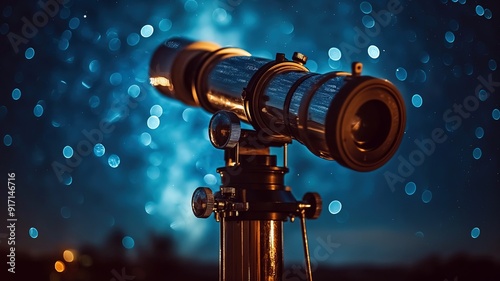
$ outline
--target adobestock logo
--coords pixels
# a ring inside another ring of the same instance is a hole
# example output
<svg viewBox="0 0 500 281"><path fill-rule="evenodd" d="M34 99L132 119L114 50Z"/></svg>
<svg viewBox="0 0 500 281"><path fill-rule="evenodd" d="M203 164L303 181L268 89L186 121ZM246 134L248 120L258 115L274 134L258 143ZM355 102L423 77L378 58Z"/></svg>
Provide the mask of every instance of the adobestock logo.
<svg viewBox="0 0 500 281"><path fill-rule="evenodd" d="M379 11L372 11L368 14L374 19L374 24L372 28L365 27L363 31L358 27L354 27L354 46L346 42L342 42L339 47L340 47L341 54L345 57L347 61L351 62L351 56L354 54L359 54L361 51L369 46L373 38L377 37L381 32L382 28L387 27L391 22L393 16L398 14L403 11L403 7L399 0L389 0L386 6L386 8Z"/></svg>
<svg viewBox="0 0 500 281"><path fill-rule="evenodd" d="M134 280L136 276L127 274L126 271L125 267L121 267L121 272L119 272L115 269L112 269L111 272L114 277L111 278L110 281L125 281Z"/></svg>
<svg viewBox="0 0 500 281"><path fill-rule="evenodd" d="M444 143L448 140L448 136L443 128L437 127L431 131L430 137L422 139L415 139L414 143L417 147L409 153L407 157L400 155L397 158L399 162L397 172L385 171L384 176L387 183L393 193L397 183L403 183L415 172L416 167L420 166L425 162L426 158L434 154L438 144ZM462 125L464 119L468 119L473 112L477 111L480 105L480 100L478 97L481 91L487 91L487 97L496 91L494 89L500 86L500 82L494 81L491 73L486 80L482 75L477 77L479 83L475 88L474 94L466 96L460 105L456 103L451 107L443 112L442 117L448 129L453 132L459 129Z"/></svg>
<svg viewBox="0 0 500 281"><path fill-rule="evenodd" d="M330 258L338 247L339 248L342 245L333 241L331 235L326 236L326 240L321 237L317 237L316 241L318 244L312 252L311 263L311 271L315 272L319 266L319 262L323 262ZM307 276L305 270L305 266L301 265L292 265L290 269L286 270L283 274L283 280L288 281L298 281L307 280Z"/></svg>
<svg viewBox="0 0 500 281"><path fill-rule="evenodd" d="M49 17L52 18L58 14L60 10L60 5L65 4L67 0L48 0L46 3L41 0L37 3L41 9L32 15L31 20L24 16L20 19L23 23L20 34L9 32L7 36L12 47L14 52L17 54L19 51L19 46L22 44L27 44L29 40L35 37L38 33L40 28L42 28L47 25L49 21Z"/></svg>

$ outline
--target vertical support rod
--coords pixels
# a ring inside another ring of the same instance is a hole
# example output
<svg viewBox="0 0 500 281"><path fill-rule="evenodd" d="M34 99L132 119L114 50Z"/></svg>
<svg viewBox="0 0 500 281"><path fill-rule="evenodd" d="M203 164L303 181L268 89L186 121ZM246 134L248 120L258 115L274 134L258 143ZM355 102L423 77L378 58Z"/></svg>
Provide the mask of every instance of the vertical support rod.
<svg viewBox="0 0 500 281"><path fill-rule="evenodd" d="M228 221L222 218L221 222L220 269L219 281L226 281L243 280L250 281L281 281L283 273L283 222L272 220L252 220Z"/></svg>
<svg viewBox="0 0 500 281"><path fill-rule="evenodd" d="M301 226L302 230L303 242L305 258L306 266L306 271L307 281L312 281L312 272L311 267L309 250L308 245L308 240L306 228L305 219L305 209L301 209L300 214Z"/></svg>
<svg viewBox="0 0 500 281"><path fill-rule="evenodd" d="M226 248L226 242L224 232L225 234L225 226L224 228L225 222L225 217L222 215L220 219L220 229L219 254L219 281L224 281L225 271L225 265L226 265L224 261L226 258L224 252L225 254Z"/></svg>
<svg viewBox="0 0 500 281"><path fill-rule="evenodd" d="M287 168L288 164L288 159L287 150L288 144L286 143L284 143L283 148L283 167Z"/></svg>

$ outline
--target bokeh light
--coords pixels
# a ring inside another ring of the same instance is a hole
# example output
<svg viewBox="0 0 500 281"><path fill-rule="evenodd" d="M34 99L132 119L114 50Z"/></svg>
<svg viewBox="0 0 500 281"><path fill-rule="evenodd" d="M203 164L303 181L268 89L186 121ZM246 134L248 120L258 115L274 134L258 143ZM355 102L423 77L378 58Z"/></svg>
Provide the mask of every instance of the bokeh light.
<svg viewBox="0 0 500 281"><path fill-rule="evenodd" d="M492 18L492 14L491 10L486 8L485 10L484 8L484 16L486 19L490 19Z"/></svg>
<svg viewBox="0 0 500 281"><path fill-rule="evenodd" d="M25 58L29 60L33 58L35 55L35 50L31 47L30 47L26 49L25 54Z"/></svg>
<svg viewBox="0 0 500 281"><path fill-rule="evenodd" d="M67 262L71 263L72 262L75 260L75 256L72 250L65 250L63 253L63 259Z"/></svg>
<svg viewBox="0 0 500 281"><path fill-rule="evenodd" d="M148 146L151 144L152 138L150 134L146 132L143 132L140 136L140 140L143 145Z"/></svg>
<svg viewBox="0 0 500 281"><path fill-rule="evenodd" d="M153 215L154 214L156 210L155 205L153 202L149 201L148 203L147 201L145 205L144 209L145 207L145 212L150 215Z"/></svg>
<svg viewBox="0 0 500 281"><path fill-rule="evenodd" d="M425 64L426 63L428 63L430 59L430 57L428 53L424 51L424 52L421 53L420 57L420 61Z"/></svg>
<svg viewBox="0 0 500 281"><path fill-rule="evenodd" d="M368 51L368 55L373 59L377 59L379 57L380 53L380 51L378 47L374 45L370 45L367 50Z"/></svg>
<svg viewBox="0 0 500 281"><path fill-rule="evenodd" d="M370 3L365 1L364 1L360 3L360 10L365 14L370 14L372 11L372 7Z"/></svg>
<svg viewBox="0 0 500 281"><path fill-rule="evenodd" d="M162 19L161 21L160 19L159 25L159 29L164 32L165 32L170 30L172 26L172 22L168 19Z"/></svg>
<svg viewBox="0 0 500 281"><path fill-rule="evenodd" d="M405 191L407 195L413 195L416 191L416 184L413 182L408 182L405 186Z"/></svg>
<svg viewBox="0 0 500 281"><path fill-rule="evenodd" d="M341 202L337 200L334 200L329 203L328 208L329 212L334 215L338 214L341 210L342 208L342 204Z"/></svg>
<svg viewBox="0 0 500 281"><path fill-rule="evenodd" d="M142 37L147 38L153 35L154 30L153 26L149 25L145 25L142 27L140 32Z"/></svg>
<svg viewBox="0 0 500 281"><path fill-rule="evenodd" d="M449 31L448 30L445 34L445 40L449 43L453 43L455 40L455 36L453 32Z"/></svg>
<svg viewBox="0 0 500 281"><path fill-rule="evenodd" d="M150 116L147 121L147 126L152 130L154 130L158 128L160 124L160 118L159 120L158 116L152 115L154 116Z"/></svg>
<svg viewBox="0 0 500 281"><path fill-rule="evenodd" d="M421 198L424 203L429 203L432 199L433 196L431 191L429 190L424 190L422 194Z"/></svg>
<svg viewBox="0 0 500 281"><path fill-rule="evenodd" d="M132 46L136 46L139 43L140 39L140 38L139 34L135 33L130 33L127 37L127 39L126 40L128 45L134 47Z"/></svg>
<svg viewBox="0 0 500 281"><path fill-rule="evenodd" d="M342 55L340 49L336 48L337 47L333 47L329 49L328 54L329 58L334 61L339 61Z"/></svg>
<svg viewBox="0 0 500 281"><path fill-rule="evenodd" d="M71 158L73 155L73 148L70 146L66 146L64 147L62 152L64 157L67 158Z"/></svg>
<svg viewBox="0 0 500 281"><path fill-rule="evenodd" d="M475 9L476 12L478 16L483 16L484 14L484 9L481 5L477 5Z"/></svg>
<svg viewBox="0 0 500 281"><path fill-rule="evenodd" d="M471 237L475 239L479 237L480 233L480 228L476 227L474 227L471 231Z"/></svg>
<svg viewBox="0 0 500 281"><path fill-rule="evenodd" d="M197 1L193 0L187 0L184 4L184 8L186 11L187 12L195 12L197 10L198 6L198 5Z"/></svg>
<svg viewBox="0 0 500 281"><path fill-rule="evenodd" d="M422 97L418 94L414 94L412 97L412 103L414 107L418 108L422 106L423 102L423 101Z"/></svg>
<svg viewBox="0 0 500 281"><path fill-rule="evenodd" d="M207 185L213 185L217 184L217 177L215 175L211 174L208 174L204 176L204 180Z"/></svg>
<svg viewBox="0 0 500 281"><path fill-rule="evenodd" d="M65 264L61 261L56 261L54 265L55 270L60 273L64 271L65 271Z"/></svg>
<svg viewBox="0 0 500 281"><path fill-rule="evenodd" d="M120 160L121 161L119 156L115 154L113 154L109 156L108 161L109 166L113 168L117 168L120 164Z"/></svg>
<svg viewBox="0 0 500 281"><path fill-rule="evenodd" d="M477 160L481 158L482 154L482 150L480 148L476 147L476 149L475 147L472 154L474 158L475 159Z"/></svg>
<svg viewBox="0 0 500 281"><path fill-rule="evenodd" d="M492 112L492 118L495 120L499 120L500 118L500 110L498 109L493 109Z"/></svg>
<svg viewBox="0 0 500 281"><path fill-rule="evenodd" d="M71 211L69 207L65 206L61 208L60 212L62 217L66 219L70 218L71 216Z"/></svg>
<svg viewBox="0 0 500 281"><path fill-rule="evenodd" d="M95 73L99 72L100 68L100 64L99 61L94 59L95 60L92 60L89 64L89 71L93 72L91 73Z"/></svg>
<svg viewBox="0 0 500 281"><path fill-rule="evenodd" d="M478 91L478 98L482 101L486 101L488 99L489 95L489 93L483 89L482 89Z"/></svg>
<svg viewBox="0 0 500 281"><path fill-rule="evenodd" d="M44 109L42 105L40 104L36 104L34 108L33 109L33 114L37 117L41 117L43 115L44 111Z"/></svg>
<svg viewBox="0 0 500 281"><path fill-rule="evenodd" d="M37 228L33 227L32 226L29 230L29 236L34 239L38 237L39 234Z"/></svg>
<svg viewBox="0 0 500 281"><path fill-rule="evenodd" d="M372 16L368 15L364 15L366 16L363 16L362 21L363 25L367 28L371 28L375 26L375 21Z"/></svg>
<svg viewBox="0 0 500 281"><path fill-rule="evenodd" d="M100 98L97 96L91 96L89 99L89 106L92 108L97 108L100 104Z"/></svg>
<svg viewBox="0 0 500 281"><path fill-rule="evenodd" d="M102 157L105 153L105 146L103 144L99 143L98 143L96 144L95 145L93 151L94 151L94 155L98 157Z"/></svg>
<svg viewBox="0 0 500 281"><path fill-rule="evenodd" d="M401 81L405 81L407 77L407 73L406 69L402 67L398 67L396 70L395 74L397 79Z"/></svg>
<svg viewBox="0 0 500 281"><path fill-rule="evenodd" d="M492 59L491 59L488 61L488 65L491 71L495 71L497 68L497 64L496 60Z"/></svg>
<svg viewBox="0 0 500 281"><path fill-rule="evenodd" d="M479 139L483 138L484 134L484 129L481 127L477 127L475 131L475 134L478 139Z"/></svg>
<svg viewBox="0 0 500 281"><path fill-rule="evenodd" d="M137 98L138 97L140 93L140 89L138 85L134 84L130 86L129 86L128 90L128 94L133 98Z"/></svg>
<svg viewBox="0 0 500 281"><path fill-rule="evenodd" d="M80 24L80 19L76 17L75 17L70 20L68 25L70 29L74 29L73 30L78 28Z"/></svg>
<svg viewBox="0 0 500 281"><path fill-rule="evenodd" d="M118 72L114 72L116 73L111 74L109 80L110 84L114 86L115 86L119 85L122 81L122 75Z"/></svg>
<svg viewBox="0 0 500 281"><path fill-rule="evenodd" d="M150 113L152 116L161 117L163 113L163 108L159 105L155 104L157 105L153 105L150 110Z"/></svg>
<svg viewBox="0 0 500 281"><path fill-rule="evenodd" d="M21 96L21 91L17 88L15 88L12 92L12 99L15 100L19 100Z"/></svg>
<svg viewBox="0 0 500 281"><path fill-rule="evenodd" d="M120 39L116 38L113 38L109 41L108 46L109 50L111 51L115 51L119 50L121 46L121 43Z"/></svg>
<svg viewBox="0 0 500 281"><path fill-rule="evenodd" d="M135 244L135 242L133 238L129 236L125 236L124 238L123 236L122 243L123 247L127 249L130 249L134 248Z"/></svg>
<svg viewBox="0 0 500 281"><path fill-rule="evenodd" d="M3 142L5 146L11 146L13 141L12 138L12 136L8 134L6 134L3 139Z"/></svg>

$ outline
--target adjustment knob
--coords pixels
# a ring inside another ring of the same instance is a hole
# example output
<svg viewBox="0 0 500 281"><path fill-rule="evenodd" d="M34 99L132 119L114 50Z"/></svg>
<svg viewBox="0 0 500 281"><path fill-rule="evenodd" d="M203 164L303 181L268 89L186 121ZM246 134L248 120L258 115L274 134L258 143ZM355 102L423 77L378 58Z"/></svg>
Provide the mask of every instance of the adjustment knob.
<svg viewBox="0 0 500 281"><path fill-rule="evenodd" d="M307 56L299 52L294 52L292 58L292 60L300 64L304 65L307 61Z"/></svg>
<svg viewBox="0 0 500 281"><path fill-rule="evenodd" d="M315 192L309 192L303 195L303 201L311 206L312 207L305 209L305 214L306 218L311 219L316 219L320 216L322 209L322 200L319 194Z"/></svg>
<svg viewBox="0 0 500 281"><path fill-rule="evenodd" d="M213 211L214 207L214 197L212 192L210 188L204 187L199 187L194 191L191 204L194 215L199 218L208 218Z"/></svg>
<svg viewBox="0 0 500 281"><path fill-rule="evenodd" d="M363 67L362 63L358 62L353 62L351 66L351 71L353 76L360 76L362 71Z"/></svg>
<svg viewBox="0 0 500 281"><path fill-rule="evenodd" d="M239 118L233 112L220 110L222 111L216 112L210 121L209 128L209 136L210 140L214 147L221 149L227 148L231 148L235 147L238 143L240 138L241 132L241 127Z"/></svg>

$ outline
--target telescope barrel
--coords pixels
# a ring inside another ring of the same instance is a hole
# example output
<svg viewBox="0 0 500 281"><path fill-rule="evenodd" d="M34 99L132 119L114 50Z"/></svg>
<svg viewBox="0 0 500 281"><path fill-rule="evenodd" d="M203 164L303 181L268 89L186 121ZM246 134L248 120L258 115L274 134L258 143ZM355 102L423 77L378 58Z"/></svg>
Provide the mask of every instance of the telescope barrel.
<svg viewBox="0 0 500 281"><path fill-rule="evenodd" d="M362 64L354 63L351 72L331 72L324 74L312 73L304 66L308 58L299 53L294 53L292 60L287 60L284 54L277 53L275 60L250 56L249 52L236 48L222 48L212 43L192 41L184 38L173 38L168 40L157 49L153 56L150 67L151 83L163 94L192 106L199 106L212 113L222 110L232 111L243 121L249 123L258 131L262 131L272 136L294 138L303 144L316 155L327 160L335 160L346 167L359 171L370 171L378 168L384 164L393 156L401 141L404 132L406 117L404 102L398 89L387 80L361 75Z"/></svg>

